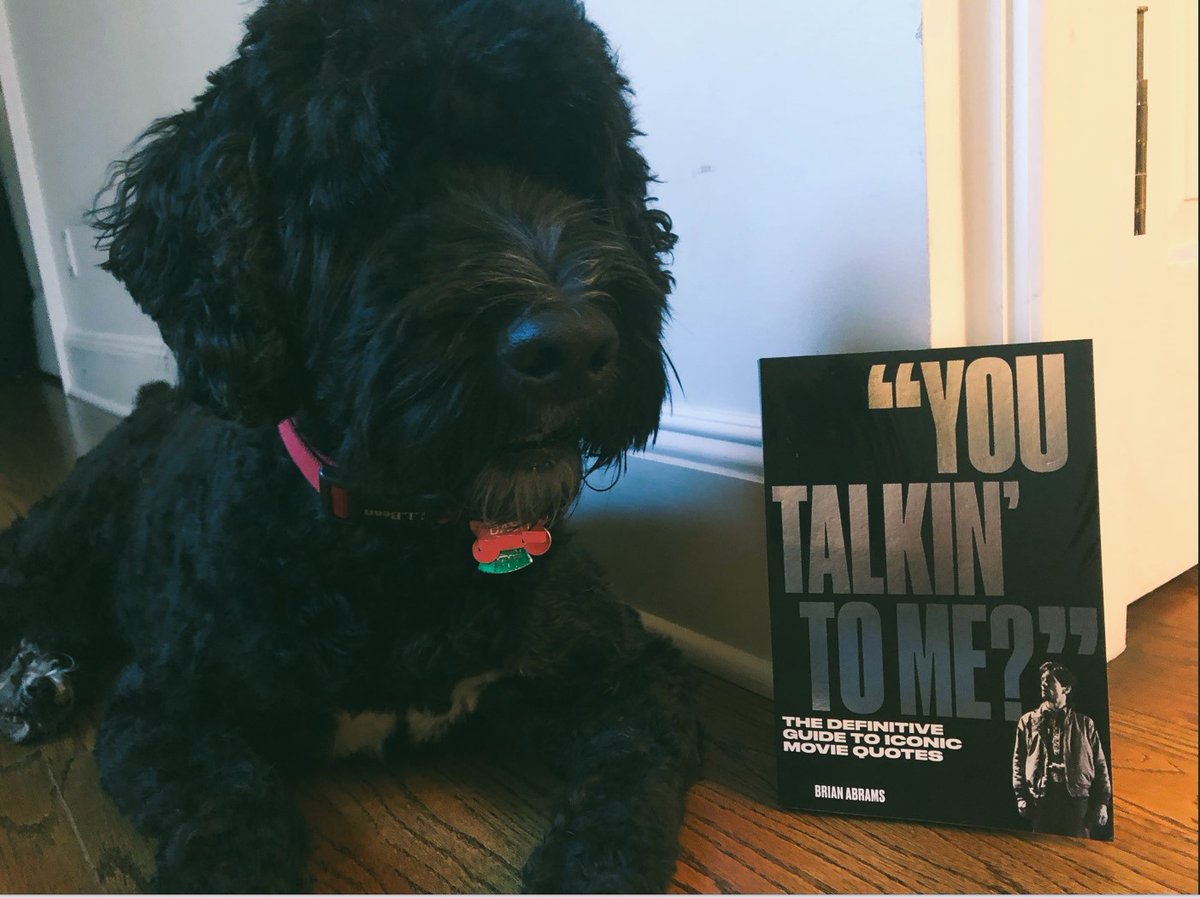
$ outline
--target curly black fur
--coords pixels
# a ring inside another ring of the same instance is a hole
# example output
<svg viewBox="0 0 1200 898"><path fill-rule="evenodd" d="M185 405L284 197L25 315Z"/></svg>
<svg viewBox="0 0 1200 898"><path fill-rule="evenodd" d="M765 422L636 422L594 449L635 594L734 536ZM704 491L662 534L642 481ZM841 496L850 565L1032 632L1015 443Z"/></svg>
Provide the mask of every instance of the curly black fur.
<svg viewBox="0 0 1200 898"><path fill-rule="evenodd" d="M659 891L670 881L686 787L696 772L698 745L690 672L673 646L645 632L634 613L611 599L596 568L556 529L554 549L525 571L496 577L475 569L467 520L553 522L572 504L586 470L615 464L653 437L668 383L661 334L671 280L662 262L674 243L669 217L647 205L648 167L636 148L625 84L599 32L570 0L267 0L250 18L239 52L188 110L153 124L133 158L116 166L106 203L96 214L112 272L156 321L179 363L179 388L146 387L133 414L77 466L65 485L0 537L0 734L19 741L49 734L109 657L126 660L96 742L103 781L120 807L159 842L157 888L170 891L298 890L305 886L305 827L289 795L287 776L332 754L339 719L365 711L400 713L389 747L445 734L459 711L542 754L566 779L548 834L523 871L531 891ZM288 457L274 426L289 415L356 489L433 501L439 522L424 526L333 520ZM485 685L477 704L455 688L464 681Z"/></svg>

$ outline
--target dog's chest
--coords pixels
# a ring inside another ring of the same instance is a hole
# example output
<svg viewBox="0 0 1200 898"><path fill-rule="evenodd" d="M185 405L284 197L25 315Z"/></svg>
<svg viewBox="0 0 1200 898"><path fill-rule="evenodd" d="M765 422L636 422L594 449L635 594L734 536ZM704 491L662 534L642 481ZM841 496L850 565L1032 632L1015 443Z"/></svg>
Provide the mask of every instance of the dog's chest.
<svg viewBox="0 0 1200 898"><path fill-rule="evenodd" d="M416 563L406 566L386 557L372 557L362 567L341 565L342 586L351 585L354 590L344 602L326 602L326 613L314 618L309 630L315 666L328 672L326 701L333 717L332 753L336 756L385 754L390 746L436 742L476 711L484 694L511 666L514 644L519 641L521 597L498 591L491 580L445 578L446 582L422 582Z"/></svg>
<svg viewBox="0 0 1200 898"><path fill-rule="evenodd" d="M382 757L389 740L395 738L418 744L436 741L444 737L452 726L476 710L484 690L502 676L500 671L491 671L461 679L450 692L448 706L434 710L414 704L403 712L366 711L354 714L343 710L336 712L336 727L333 746L333 756L338 757L362 754Z"/></svg>

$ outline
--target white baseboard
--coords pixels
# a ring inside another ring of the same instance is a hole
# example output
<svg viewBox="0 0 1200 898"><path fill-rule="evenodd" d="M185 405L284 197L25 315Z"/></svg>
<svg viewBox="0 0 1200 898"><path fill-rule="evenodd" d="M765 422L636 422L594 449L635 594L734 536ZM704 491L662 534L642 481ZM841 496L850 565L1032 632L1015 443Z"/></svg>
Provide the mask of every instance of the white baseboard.
<svg viewBox="0 0 1200 898"><path fill-rule="evenodd" d="M715 493L729 500L722 515L711 518L711 529L729 532L729 544L744 549L731 552L732 558L699 558L695 562L707 575L675 578L680 591L711 601L707 613L699 614L687 607L674 607L660 595L643 593L637 582L625 584L628 599L636 606L645 605L670 614L674 621L640 610L646 628L670 637L693 665L767 698L774 694L770 660L732 646L706 633L721 634L734 611L713 614L715 607L724 608L730 577L745 583L754 582L764 572L741 569L748 564L758 564L754 545L744 545L748 533L754 533L761 514L753 489L729 484L717 488L706 476L763 484L761 416L723 409L677 404L665 410L655 444L635 457L687 470L665 478L676 492L673 499L650 490L624 512L637 515L639 507L668 504L667 519L677 518L688 503L711 501ZM678 534L651 526L645 533L646 550L669 558L679 556L669 547L678 541ZM610 549L618 555L628 547L615 545ZM745 626L733 627L745 635ZM711 508L700 514L716 514ZM707 633L691 628L700 625Z"/></svg>
<svg viewBox="0 0 1200 898"><path fill-rule="evenodd" d="M37 367L40 371L62 378L56 346L45 295L41 289L37 289L33 300L33 318Z"/></svg>
<svg viewBox="0 0 1200 898"><path fill-rule="evenodd" d="M176 374L174 360L170 352L160 339L89 331L69 330L64 335L63 341L70 372L68 394L119 416L127 416L132 410L137 391L143 384L157 380L174 381Z"/></svg>
<svg viewBox="0 0 1200 898"><path fill-rule="evenodd" d="M639 456L649 460L756 483L763 483L761 418L757 415L712 408L679 405L664 414L655 443Z"/></svg>
<svg viewBox="0 0 1200 898"><path fill-rule="evenodd" d="M773 680L771 663L769 659L759 657L643 611L638 613L648 630L668 637L675 643L687 659L695 666L757 694L769 698L773 698Z"/></svg>

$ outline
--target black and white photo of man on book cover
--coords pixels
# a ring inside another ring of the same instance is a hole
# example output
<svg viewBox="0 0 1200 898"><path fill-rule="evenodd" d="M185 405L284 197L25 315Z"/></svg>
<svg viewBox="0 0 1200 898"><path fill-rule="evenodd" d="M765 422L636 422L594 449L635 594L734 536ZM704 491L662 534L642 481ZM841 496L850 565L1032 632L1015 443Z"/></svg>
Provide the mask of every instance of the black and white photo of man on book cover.
<svg viewBox="0 0 1200 898"><path fill-rule="evenodd" d="M1062 663L1047 661L1040 666L1041 702L1037 708L1024 714L1017 723L1013 762L1013 787L1019 814L1030 821L1034 832L1091 838L1093 827L1104 827L1108 821L1112 792L1109 768L1097 728L1091 718L1069 706L1069 697L1077 682L1074 674Z"/></svg>

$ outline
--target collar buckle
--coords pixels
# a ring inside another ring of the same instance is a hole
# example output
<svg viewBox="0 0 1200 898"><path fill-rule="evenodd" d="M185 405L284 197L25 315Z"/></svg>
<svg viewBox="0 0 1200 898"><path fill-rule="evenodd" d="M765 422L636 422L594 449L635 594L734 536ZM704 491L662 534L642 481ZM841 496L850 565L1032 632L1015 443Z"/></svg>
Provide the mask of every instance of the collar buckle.
<svg viewBox="0 0 1200 898"><path fill-rule="evenodd" d="M318 473L318 486L323 510L329 515L339 520L348 521L358 516L358 510L350 492L340 480L329 465L321 464Z"/></svg>

